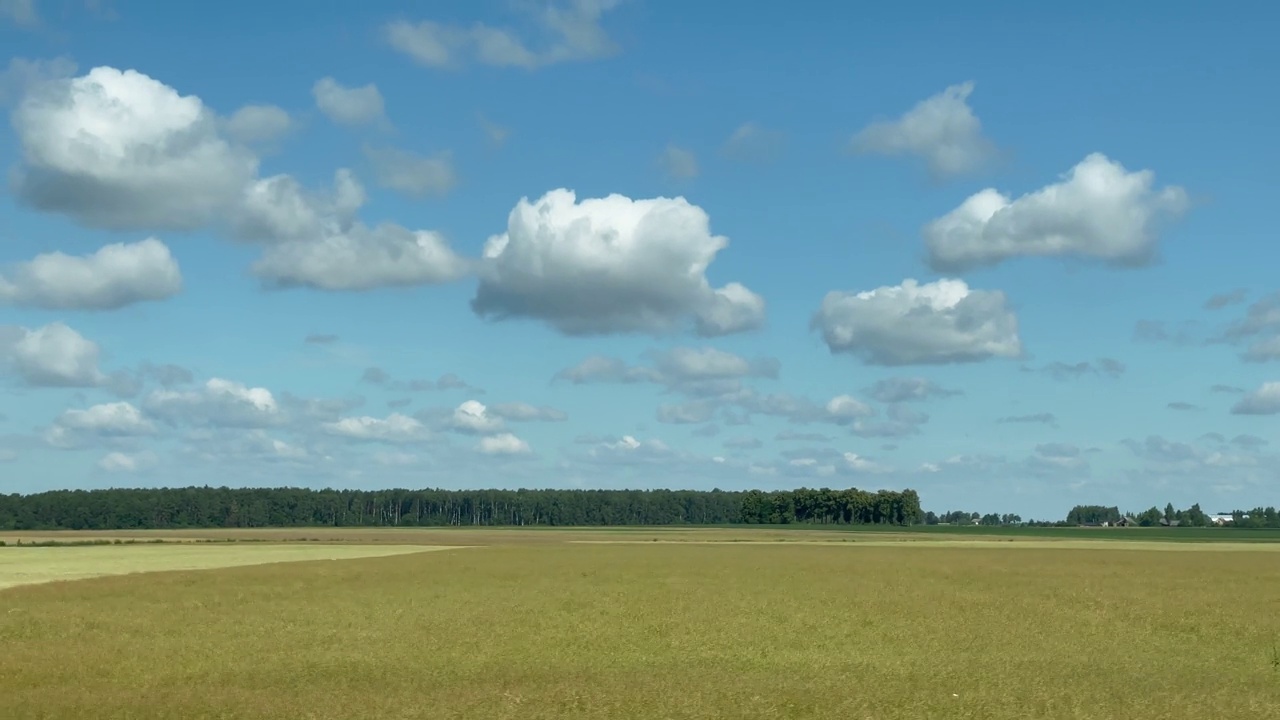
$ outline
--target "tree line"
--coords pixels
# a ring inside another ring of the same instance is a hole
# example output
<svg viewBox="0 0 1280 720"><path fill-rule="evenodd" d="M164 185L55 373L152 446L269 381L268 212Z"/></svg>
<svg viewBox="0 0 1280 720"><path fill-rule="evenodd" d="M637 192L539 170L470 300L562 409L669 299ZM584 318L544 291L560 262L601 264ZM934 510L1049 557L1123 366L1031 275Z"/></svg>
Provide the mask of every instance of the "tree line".
<svg viewBox="0 0 1280 720"><path fill-rule="evenodd" d="M0 530L72 530L367 526L596 526L774 524L915 524L923 518L916 491L807 489L771 491L613 490L566 490L550 489L486 490L393 489L377 491L291 488L236 488L204 486L183 488L66 490L27 494L0 495Z"/></svg>
<svg viewBox="0 0 1280 720"><path fill-rule="evenodd" d="M1107 523L1114 524L1123 516L1136 520L1139 526L1175 525L1189 527L1207 527L1215 524L1211 516L1203 511L1198 503L1186 509L1177 509L1169 502L1162 511L1157 505L1141 512L1122 514L1117 506L1079 505L1072 508L1067 515L1065 523L1070 525ZM1268 506L1245 510L1236 509L1230 512L1232 527L1259 528L1280 528L1280 515L1275 507Z"/></svg>

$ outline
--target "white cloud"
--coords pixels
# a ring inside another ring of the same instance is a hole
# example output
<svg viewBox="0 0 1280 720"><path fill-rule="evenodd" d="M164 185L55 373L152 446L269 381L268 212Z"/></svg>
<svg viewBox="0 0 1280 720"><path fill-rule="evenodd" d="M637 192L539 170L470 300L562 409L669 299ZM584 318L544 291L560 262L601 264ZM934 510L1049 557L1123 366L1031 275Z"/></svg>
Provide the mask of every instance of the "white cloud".
<svg viewBox="0 0 1280 720"><path fill-rule="evenodd" d="M480 434L497 432L503 428L503 419L490 412L484 404L474 400L468 400L460 404L453 412L450 425L459 432Z"/></svg>
<svg viewBox="0 0 1280 720"><path fill-rule="evenodd" d="M1280 382L1265 382L1255 390L1248 393L1235 403L1231 410L1232 414L1247 415L1271 415L1280 413Z"/></svg>
<svg viewBox="0 0 1280 720"><path fill-rule="evenodd" d="M489 140L494 146L499 146L503 145L510 134L510 130L507 128L494 122L482 113L477 113L477 119Z"/></svg>
<svg viewBox="0 0 1280 720"><path fill-rule="evenodd" d="M228 118L225 124L227 134L241 143L250 144L268 143L279 138L289 132L293 126L293 121L288 113L280 107L272 105L248 105L239 109Z"/></svg>
<svg viewBox="0 0 1280 720"><path fill-rule="evenodd" d="M346 233L321 237L313 241L297 241L268 247L261 258L252 265L252 272L273 287L304 287L332 291L361 291L390 286L410 286L450 282L464 276L467 264L453 252L442 235L433 231L412 231L394 224L387 223L371 228L357 223Z"/></svg>
<svg viewBox="0 0 1280 720"><path fill-rule="evenodd" d="M60 322L55 322L34 330L16 326L0 326L0 360L9 366L27 385L45 387L94 387L108 380L98 367L100 350L97 344L85 338L73 329Z"/></svg>
<svg viewBox="0 0 1280 720"><path fill-rule="evenodd" d="M936 178L952 177L977 170L989 162L997 153L994 144L982 135L981 124L966 101L975 87L972 81L951 86L919 103L895 121L872 123L854 136L852 146L858 152L893 156L906 154L917 156L925 161L930 172Z"/></svg>
<svg viewBox="0 0 1280 720"><path fill-rule="evenodd" d="M390 45L424 66L436 68L454 68L473 63L502 67L517 67L532 69L564 62L589 60L611 56L619 49L599 24L603 14L618 5L621 0L571 0L567 2L549 3L536 10L534 21L540 31L550 39L543 47L531 47L511 29L494 27L479 22L468 25L450 25L429 21L414 23L402 20L390 23L384 31Z"/></svg>
<svg viewBox="0 0 1280 720"><path fill-rule="evenodd" d="M510 433L503 433L482 438L476 446L481 453L493 455L507 455L526 454L530 453L531 449L527 442Z"/></svg>
<svg viewBox="0 0 1280 720"><path fill-rule="evenodd" d="M257 159L247 149L233 145L219 134L216 116L195 96L181 96L171 87L134 70L97 67L77 78L48 80L30 88L12 115L24 158L12 177L16 194L34 208L66 214L87 226L109 229L193 229L205 225L232 204L243 186L257 174Z"/></svg>
<svg viewBox="0 0 1280 720"><path fill-rule="evenodd" d="M377 87L372 83L358 87L350 87L344 86L331 77L324 77L313 84L312 93L318 109L333 122L347 126L366 125L385 121L384 99Z"/></svg>
<svg viewBox="0 0 1280 720"><path fill-rule="evenodd" d="M699 170L696 158L691 151L669 143L659 158L659 162L666 174L672 179L690 179L695 177L699 174Z"/></svg>
<svg viewBox="0 0 1280 720"><path fill-rule="evenodd" d="M146 469L156 464L157 459L153 452L144 452L129 454L117 451L108 453L98 461L97 466L100 470L108 472L135 472Z"/></svg>
<svg viewBox="0 0 1280 720"><path fill-rule="evenodd" d="M486 409L496 417L512 421L535 421L558 422L567 420L567 414L560 410L544 406L535 406L520 402L500 403Z"/></svg>
<svg viewBox="0 0 1280 720"><path fill-rule="evenodd" d="M374 169L376 178L381 186L414 198L419 198L447 193L457 183L450 155L444 154L428 157L404 150L388 147L377 147L365 145L363 153Z"/></svg>
<svg viewBox="0 0 1280 720"><path fill-rule="evenodd" d="M480 283L471 307L478 315L499 319L522 317L543 320L566 335L596 335L631 332L666 333L693 319L697 333L708 337L753 329L764 323L763 299L737 284L713 291L704 273L716 254L729 244L726 237L711 235L707 213L682 198L634 200L618 194L578 202L573 191L558 188L532 202L523 197L510 214L506 233L489 238L479 267Z"/></svg>
<svg viewBox="0 0 1280 720"><path fill-rule="evenodd" d="M387 443L405 443L422 441L428 437L428 431L419 420L397 413L393 413L384 418L365 416L343 418L337 421L323 424L325 431L331 434L357 440L375 441Z"/></svg>
<svg viewBox="0 0 1280 720"><path fill-rule="evenodd" d="M464 276L469 264L454 253L443 236L430 230L414 231L389 222L369 227L354 217L367 198L363 188L348 170L335 172L334 190L327 194L307 193L291 176L276 176L257 181L246 188L234 225L239 238L266 243L262 257L253 264L251 271L272 287L305 287L334 291L361 291L380 287L417 285L448 282Z"/></svg>
<svg viewBox="0 0 1280 720"><path fill-rule="evenodd" d="M105 246L90 255L72 256L59 252L44 254L0 272L0 302L51 309L114 309L138 302L162 300L177 294L182 289L182 277L177 263L164 243L153 237L133 244L117 243Z"/></svg>
<svg viewBox="0 0 1280 720"><path fill-rule="evenodd" d="M151 434L155 429L153 424L145 418L138 408L127 402L114 402L91 406L86 409L70 409L63 412L55 422L57 426L70 430L90 433L105 436L134 436Z"/></svg>
<svg viewBox="0 0 1280 720"><path fill-rule="evenodd" d="M1154 189L1154 172L1147 170L1130 172L1101 153L1092 153L1074 167L1060 181L1014 200L990 187L970 196L958 208L926 225L923 231L931 266L938 271L955 272L996 264L1013 257L1040 256L1077 256L1097 259L1114 265L1137 266L1149 263L1156 255L1160 225L1181 216L1190 205L1186 191L1177 185Z"/></svg>
<svg viewBox="0 0 1280 720"><path fill-rule="evenodd" d="M204 425L218 427L261 428L284 424L286 417L275 397L267 388L249 387L241 383L219 378L211 378L201 387L192 391L155 390L144 400L143 407L148 413L174 424Z"/></svg>
<svg viewBox="0 0 1280 720"><path fill-rule="evenodd" d="M939 364L980 361L993 357L1014 357L1022 353L1016 317L1007 306L1004 294L999 291L973 290L962 280L944 279L922 285L908 278L900 285L853 293L835 291L828 293L813 321L814 326L820 329L831 352L852 354L873 365Z"/></svg>
<svg viewBox="0 0 1280 720"><path fill-rule="evenodd" d="M868 417L874 414L874 410L867 404L849 395L840 395L831 399L826 406L827 415L838 422L849 422L858 418Z"/></svg>

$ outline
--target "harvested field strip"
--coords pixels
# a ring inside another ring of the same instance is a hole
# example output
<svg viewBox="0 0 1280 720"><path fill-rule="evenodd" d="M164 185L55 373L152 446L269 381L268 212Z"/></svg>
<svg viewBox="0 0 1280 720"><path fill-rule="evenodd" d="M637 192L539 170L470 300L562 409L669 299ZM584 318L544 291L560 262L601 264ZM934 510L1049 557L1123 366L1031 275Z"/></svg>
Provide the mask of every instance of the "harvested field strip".
<svg viewBox="0 0 1280 720"><path fill-rule="evenodd" d="M1280 551L1280 543L1203 543L1148 541L1076 540L979 539L965 540L940 539L856 540L852 539L819 541L780 539L771 541L761 540L679 540L654 538L649 540L566 540L570 544L601 545L767 545L849 547L956 548L989 549L995 548L1040 549L1146 550L1172 551L1275 552Z"/></svg>
<svg viewBox="0 0 1280 720"><path fill-rule="evenodd" d="M0 589L21 585L147 572L208 569L301 561L353 559L417 553L450 548L418 545L337 545L265 544L238 545L163 544L155 545L68 547L0 547Z"/></svg>

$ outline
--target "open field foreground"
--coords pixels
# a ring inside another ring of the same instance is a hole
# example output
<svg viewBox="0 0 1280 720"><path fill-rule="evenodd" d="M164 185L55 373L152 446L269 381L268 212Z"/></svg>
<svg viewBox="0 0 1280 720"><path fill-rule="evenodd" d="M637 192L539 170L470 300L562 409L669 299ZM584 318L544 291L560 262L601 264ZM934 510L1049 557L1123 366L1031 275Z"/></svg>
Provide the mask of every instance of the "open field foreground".
<svg viewBox="0 0 1280 720"><path fill-rule="evenodd" d="M329 545L220 543L216 544L160 544L81 547L0 548L0 589L21 585L68 580L77 580L103 576L163 571L202 570L251 565L316 560L340 560L414 553L447 548L418 545Z"/></svg>
<svg viewBox="0 0 1280 720"><path fill-rule="evenodd" d="M165 572L16 587L0 592L0 692L4 718L642 718L925 718L1280 717L1280 671L1275 654L1280 635L1280 563L1268 552L1154 552L1116 547L1096 552L1049 548L787 544L508 544L334 562L295 562L194 572ZM258 550L234 544L224 547L154 546L0 549L0 557L63 553Z"/></svg>

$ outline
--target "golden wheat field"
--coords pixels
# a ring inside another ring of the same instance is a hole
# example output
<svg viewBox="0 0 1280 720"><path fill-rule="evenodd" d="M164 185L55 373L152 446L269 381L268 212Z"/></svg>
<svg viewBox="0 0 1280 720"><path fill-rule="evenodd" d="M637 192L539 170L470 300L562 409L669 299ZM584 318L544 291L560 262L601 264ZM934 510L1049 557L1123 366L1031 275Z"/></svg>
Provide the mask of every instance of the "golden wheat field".
<svg viewBox="0 0 1280 720"><path fill-rule="evenodd" d="M297 551L396 550L394 555L119 575L0 589L0 717L9 718L711 718L927 718L1280 717L1280 555L1269 549L1152 550L1130 544L1074 542L816 542L816 536L746 530L702 533L649 531L609 544L609 532L362 532L364 545L296 544ZM245 553L290 545L226 543L208 546L164 545L0 549L0 583L8 562L77 563L99 551L103 560L142 551L128 567L164 569L164 552ZM444 552L399 552L412 544L460 546Z"/></svg>

